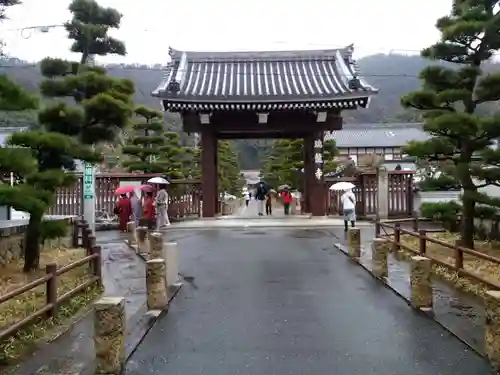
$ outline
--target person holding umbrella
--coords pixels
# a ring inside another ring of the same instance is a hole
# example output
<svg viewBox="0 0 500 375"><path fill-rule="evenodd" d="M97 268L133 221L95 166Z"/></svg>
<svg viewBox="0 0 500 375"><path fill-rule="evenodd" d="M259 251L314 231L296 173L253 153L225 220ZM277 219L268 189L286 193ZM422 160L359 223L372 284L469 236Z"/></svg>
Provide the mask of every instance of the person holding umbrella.
<svg viewBox="0 0 500 375"><path fill-rule="evenodd" d="M160 184L159 189L156 195L156 213L157 229L160 229L170 225L168 214L168 194L166 190L166 184Z"/></svg>
<svg viewBox="0 0 500 375"><path fill-rule="evenodd" d="M129 222L132 211L131 200L127 196L127 194L130 194L135 191L135 187L131 186L122 186L116 189L115 194L121 196L115 205L114 213L119 216L119 227L120 231L125 232L127 231L127 223Z"/></svg>
<svg viewBox="0 0 500 375"><path fill-rule="evenodd" d="M154 225L155 217L155 201L153 195L154 188L152 185L144 184L140 188L144 195L143 204L143 218L147 223L148 229L153 229Z"/></svg>
<svg viewBox="0 0 500 375"><path fill-rule="evenodd" d="M341 202L343 207L344 221L344 229L346 233L348 231L348 227L349 221L354 229L355 225L356 217L355 213L356 199L352 189L346 189L341 198Z"/></svg>

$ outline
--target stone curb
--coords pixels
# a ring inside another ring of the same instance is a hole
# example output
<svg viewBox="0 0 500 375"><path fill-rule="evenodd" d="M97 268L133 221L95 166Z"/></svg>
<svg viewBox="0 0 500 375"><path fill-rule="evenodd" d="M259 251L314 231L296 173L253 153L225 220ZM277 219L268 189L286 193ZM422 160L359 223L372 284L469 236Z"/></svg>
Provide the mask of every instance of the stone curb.
<svg viewBox="0 0 500 375"><path fill-rule="evenodd" d="M370 274L371 276L386 288L391 291L407 303L411 307L413 311L431 320L436 323L465 345L474 352L486 359L485 354L479 350L474 346L466 340L459 336L449 328L437 320L432 312L427 312L413 308L409 299L399 292L387 282L384 282L373 275L372 271L368 267L357 261L349 257L346 247L343 245L338 243L334 243L333 248L339 251L347 257L354 263Z"/></svg>

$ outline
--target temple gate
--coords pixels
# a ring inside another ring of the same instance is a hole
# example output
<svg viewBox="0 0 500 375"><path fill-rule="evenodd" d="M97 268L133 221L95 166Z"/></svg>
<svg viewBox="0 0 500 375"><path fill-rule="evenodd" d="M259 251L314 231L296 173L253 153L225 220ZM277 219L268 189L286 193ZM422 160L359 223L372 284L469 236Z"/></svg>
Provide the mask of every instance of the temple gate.
<svg viewBox="0 0 500 375"><path fill-rule="evenodd" d="M217 139L304 138L304 178L305 210L315 216L327 215L323 170L323 148L324 132L342 129L342 111L368 107L371 96L378 91L360 77L353 55L353 45L344 48L327 50L257 52L200 52L169 50L171 61L168 65L164 80L151 95L161 99L165 111L181 113L184 132L201 134L203 217L214 217L218 210L217 163Z"/></svg>

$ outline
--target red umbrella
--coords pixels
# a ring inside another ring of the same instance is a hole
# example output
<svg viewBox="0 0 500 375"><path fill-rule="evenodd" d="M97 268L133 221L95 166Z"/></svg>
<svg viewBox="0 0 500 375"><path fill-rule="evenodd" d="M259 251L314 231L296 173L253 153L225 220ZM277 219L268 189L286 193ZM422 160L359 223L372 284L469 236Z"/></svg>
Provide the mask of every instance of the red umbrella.
<svg viewBox="0 0 500 375"><path fill-rule="evenodd" d="M145 184L140 186L140 190L146 192L152 192L154 191L154 187L153 186L148 184Z"/></svg>
<svg viewBox="0 0 500 375"><path fill-rule="evenodd" d="M131 193L135 191L136 187L132 186L124 186L117 188L115 191L115 195L121 195Z"/></svg>

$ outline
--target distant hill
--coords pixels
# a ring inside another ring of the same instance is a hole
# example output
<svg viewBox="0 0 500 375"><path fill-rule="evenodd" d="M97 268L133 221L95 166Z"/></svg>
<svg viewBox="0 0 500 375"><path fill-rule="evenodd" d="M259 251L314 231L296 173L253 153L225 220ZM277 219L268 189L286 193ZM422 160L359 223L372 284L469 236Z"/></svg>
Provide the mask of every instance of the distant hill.
<svg viewBox="0 0 500 375"><path fill-rule="evenodd" d="M366 81L379 90L378 94L372 99L369 110L345 111L343 115L346 123L360 123L405 122L418 120L418 114L401 108L400 103L401 96L420 87L418 76L421 70L428 65L429 61L417 56L377 54L361 58L357 62ZM164 73L160 64L153 66L147 66L138 64L126 65L107 65L108 73L113 76L131 79L136 84L135 103L161 109L160 101L149 95L162 80ZM42 78L37 67L13 58L0 59L0 74L6 74L30 91L36 91ZM254 142L242 141L237 144L242 155L241 160L245 169L258 168L258 159L268 142ZM0 126L25 126L35 118L32 114L19 114L15 115L0 113ZM168 120L168 127L174 130L180 130L180 119L176 116L169 115ZM492 64L487 70L500 70L500 64Z"/></svg>

